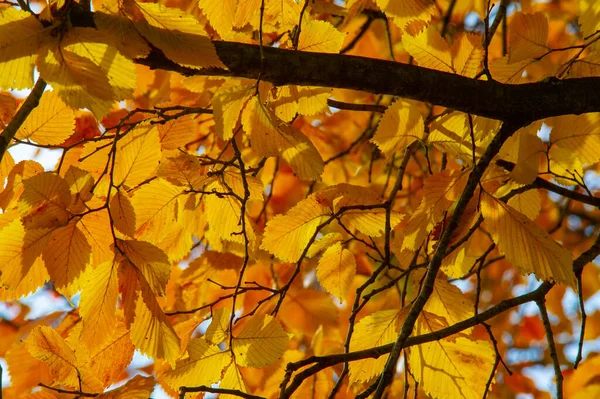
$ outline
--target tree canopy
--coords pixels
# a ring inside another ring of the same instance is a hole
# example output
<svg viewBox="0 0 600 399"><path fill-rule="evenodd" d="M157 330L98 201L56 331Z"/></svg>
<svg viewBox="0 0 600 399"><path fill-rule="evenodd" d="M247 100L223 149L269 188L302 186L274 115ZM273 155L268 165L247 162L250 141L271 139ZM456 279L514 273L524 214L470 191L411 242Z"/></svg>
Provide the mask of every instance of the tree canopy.
<svg viewBox="0 0 600 399"><path fill-rule="evenodd" d="M0 398L149 398L159 388L170 397L190 398L212 393L225 398L365 398L370 397L469 398L517 396L590 398L600 394L600 358L591 351L600 334L599 270L594 261L600 252L600 4L592 0L538 2L501 0L167 0L158 2L127 0L1 0L0 5L0 291L0 354L11 382L4 381ZM15 161L13 148L38 147L40 154L59 153L56 166L44 169L38 158ZM30 318L41 294L56 310ZM135 350L151 359L149 366L131 363Z"/></svg>

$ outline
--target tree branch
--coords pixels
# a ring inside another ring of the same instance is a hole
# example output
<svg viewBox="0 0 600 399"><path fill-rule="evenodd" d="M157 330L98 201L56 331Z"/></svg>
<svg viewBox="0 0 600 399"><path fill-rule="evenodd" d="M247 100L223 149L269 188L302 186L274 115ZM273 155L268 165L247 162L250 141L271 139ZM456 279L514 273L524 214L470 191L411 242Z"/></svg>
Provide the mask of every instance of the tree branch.
<svg viewBox="0 0 600 399"><path fill-rule="evenodd" d="M263 46L262 51L264 58L261 63L261 50L259 46L232 42L214 41L214 45L221 60L228 70L217 68L194 69L183 67L171 61L159 50L155 48L146 58L133 60L151 68L178 72L186 76L201 75L242 77L267 81L277 85L299 85L341 88L402 97L442 106L468 113L501 120L516 119L531 121L553 116L600 111L600 77L548 81L517 85L503 84L493 81L476 80L458 75L395 62L355 56L295 51ZM93 12L72 12L71 19L74 26L85 27L94 27Z"/></svg>
<svg viewBox="0 0 600 399"><path fill-rule="evenodd" d="M1 161L8 147L18 131L29 115L38 105L41 97L46 87L46 82L41 78L39 78L29 95L17 112L12 120L0 135L0 161Z"/></svg>

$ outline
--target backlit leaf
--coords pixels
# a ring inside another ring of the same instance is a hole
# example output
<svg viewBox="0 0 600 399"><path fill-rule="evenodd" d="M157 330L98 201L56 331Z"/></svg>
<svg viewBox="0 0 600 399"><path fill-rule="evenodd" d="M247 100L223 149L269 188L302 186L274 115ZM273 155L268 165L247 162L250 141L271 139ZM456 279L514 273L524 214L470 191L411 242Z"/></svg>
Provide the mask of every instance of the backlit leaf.
<svg viewBox="0 0 600 399"><path fill-rule="evenodd" d="M405 49L417 62L421 66L426 68L439 70L444 72L453 73L454 69L452 65L452 60L449 47L447 43L433 27L426 29L414 37L408 34L402 35L402 43Z"/></svg>
<svg viewBox="0 0 600 399"><path fill-rule="evenodd" d="M177 389L182 386L209 385L218 381L221 377L224 367L231 362L231 354L227 351L221 351L217 345L212 345L203 338L195 338L190 340L187 350L189 354L189 358L178 361L173 371L170 371L165 374L165 378L168 384L175 389Z"/></svg>
<svg viewBox="0 0 600 399"><path fill-rule="evenodd" d="M35 16L27 12L19 10L13 7L0 8L0 89L24 89L33 87L33 76L34 62L38 48L43 37L44 27Z"/></svg>
<svg viewBox="0 0 600 399"><path fill-rule="evenodd" d="M71 296L81 289L81 282L77 281L91 260L91 246L88 242L85 236L77 226L76 220L72 220L67 226L61 227L53 231L47 245L42 254L49 274L58 290L68 296Z"/></svg>
<svg viewBox="0 0 600 399"><path fill-rule="evenodd" d="M72 110L68 108L55 92L45 91L37 108L35 108L26 120L16 137L22 140L28 139L42 145L54 145L61 144L73 133L75 125L75 118Z"/></svg>
<svg viewBox="0 0 600 399"><path fill-rule="evenodd" d="M140 375L136 375L124 385L120 387L101 394L95 398L100 399L145 399L151 396L156 384L154 378L148 377L144 377Z"/></svg>
<svg viewBox="0 0 600 399"><path fill-rule="evenodd" d="M330 23L326 21L313 20L305 17L302 22L303 22L298 43L298 50L325 53L338 53L344 41L345 33L339 31Z"/></svg>
<svg viewBox="0 0 600 399"><path fill-rule="evenodd" d="M243 366L252 367L263 367L271 364L280 358L287 347L290 336L283 329L277 320L271 316L267 315L257 315L249 318L242 330L239 334L235 335L232 344L232 348L235 354L237 363Z"/></svg>
<svg viewBox="0 0 600 399"><path fill-rule="evenodd" d="M118 190L110 201L110 206L111 216L114 227L122 233L130 237L134 237L136 222L135 212L130 199L126 193L122 190Z"/></svg>
<svg viewBox="0 0 600 399"><path fill-rule="evenodd" d="M136 3L134 3L145 19L134 22L136 27L143 37L159 49L171 60L181 65L194 68L217 67L224 67L221 62L210 39L204 29L192 15L178 9L152 3Z"/></svg>
<svg viewBox="0 0 600 399"><path fill-rule="evenodd" d="M204 337L207 341L213 344L217 345L224 341L229 335L229 326L231 314L230 310L227 308L219 308L213 312L211 324L209 326L206 330Z"/></svg>
<svg viewBox="0 0 600 399"><path fill-rule="evenodd" d="M152 244L148 242L132 240L119 241L119 247L123 252L127 260L131 262L142 274L155 295L162 296L165 292L165 288L170 276L171 266L168 258L164 252Z"/></svg>
<svg viewBox="0 0 600 399"><path fill-rule="evenodd" d="M174 365L176 360L179 355L180 347L179 338L176 334L150 288L147 284L140 282L141 288L140 293L136 300L135 309L135 318L131 326L131 340L134 345L141 353L157 358L166 360L169 364Z"/></svg>
<svg viewBox="0 0 600 399"><path fill-rule="evenodd" d="M584 163L589 164L598 162L600 159L600 154L598 151L600 148L600 114L596 113L589 113L582 115L567 115L554 118L548 122L552 127L550 138L551 142L562 148L567 149Z"/></svg>
<svg viewBox="0 0 600 399"><path fill-rule="evenodd" d="M383 345L391 343L395 341L401 324L405 317L406 312L395 310L383 310L364 317L356 324L350 343L351 352ZM366 382L370 380L381 373L387 360L387 356L382 356L377 359L366 359L349 363L350 382Z"/></svg>
<svg viewBox="0 0 600 399"><path fill-rule="evenodd" d="M90 274L89 280L83 286L83 290L81 296L80 309L80 313L83 320L82 338L89 347L96 347L103 343L112 333L117 323L117 319L115 314L118 296L117 265L113 262L106 262L97 266Z"/></svg>
<svg viewBox="0 0 600 399"><path fill-rule="evenodd" d="M161 157L158 131L156 126L148 124L138 125L119 141L117 145L117 152L113 174L113 181L115 185L119 186L124 184L130 187L134 187L151 176L158 166Z"/></svg>
<svg viewBox="0 0 600 399"><path fill-rule="evenodd" d="M388 107L379 124L375 134L371 140L385 155L389 159L397 151L403 150L416 140L422 140L425 136L423 119L419 111L415 106L401 100L398 100Z"/></svg>
<svg viewBox="0 0 600 399"><path fill-rule="evenodd" d="M548 21L544 13L540 12L533 14L526 14L518 11L513 17L509 25L509 50L508 55L510 64L530 58L538 57L544 54L548 51L546 44L548 36Z"/></svg>
<svg viewBox="0 0 600 399"><path fill-rule="evenodd" d="M50 372L55 381L63 383L70 386L78 386L77 380L78 376L77 367L77 360L74 352L65 341L52 327L46 326L41 326L32 331L24 343L29 353L36 358L43 361L49 366Z"/></svg>
<svg viewBox="0 0 600 399"><path fill-rule="evenodd" d="M495 355L493 347L487 341L473 341L463 337L459 337L453 340L444 339L423 344L410 348L409 363L413 374L420 387L431 396L437 398L481 398L494 365Z"/></svg>
<svg viewBox="0 0 600 399"><path fill-rule="evenodd" d="M356 261L354 255L350 250L343 248L341 242L337 243L329 247L323 254L319 261L317 269L317 277L320 283L326 291L338 298L340 302L343 302L353 280L356 270Z"/></svg>
<svg viewBox="0 0 600 399"><path fill-rule="evenodd" d="M488 194L484 194L481 209L487 225L494 240L500 249L513 264L526 273L534 273L539 279L552 279L560 283L573 284L572 259L571 253L552 239L546 231L534 223L530 219Z"/></svg>

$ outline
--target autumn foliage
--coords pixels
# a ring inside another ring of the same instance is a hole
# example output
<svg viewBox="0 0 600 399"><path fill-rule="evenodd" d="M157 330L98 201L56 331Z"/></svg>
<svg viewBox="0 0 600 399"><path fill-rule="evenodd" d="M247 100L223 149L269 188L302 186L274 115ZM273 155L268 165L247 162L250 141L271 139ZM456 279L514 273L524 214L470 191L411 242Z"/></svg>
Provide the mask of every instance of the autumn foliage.
<svg viewBox="0 0 600 399"><path fill-rule="evenodd" d="M593 260L599 255L600 75L600 3L590 0L549 1L421 0L185 0L177 1L93 0L9 1L0 1L0 207L0 355L11 382L4 380L1 398L97 398L200 397L208 391L226 398L393 398L406 396L422 398L549 397L591 398L600 395L600 358L585 347L600 336L598 307L599 271ZM39 159L14 160L15 151L31 146L60 155L54 168L44 169ZM66 307L31 318L28 297L43 294ZM131 363L135 350L153 360L148 366Z"/></svg>

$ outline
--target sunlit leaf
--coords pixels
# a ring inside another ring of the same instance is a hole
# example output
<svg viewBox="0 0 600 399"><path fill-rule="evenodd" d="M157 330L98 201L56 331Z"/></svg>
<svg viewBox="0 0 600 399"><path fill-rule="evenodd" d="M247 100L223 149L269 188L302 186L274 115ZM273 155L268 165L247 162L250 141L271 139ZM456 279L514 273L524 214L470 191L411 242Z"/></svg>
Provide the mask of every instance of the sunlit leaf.
<svg viewBox="0 0 600 399"><path fill-rule="evenodd" d="M267 315L260 315L249 318L241 332L235 335L232 343L232 347L238 364L249 367L263 367L271 364L280 358L287 347L290 336L283 329L277 320L271 316Z"/></svg>

